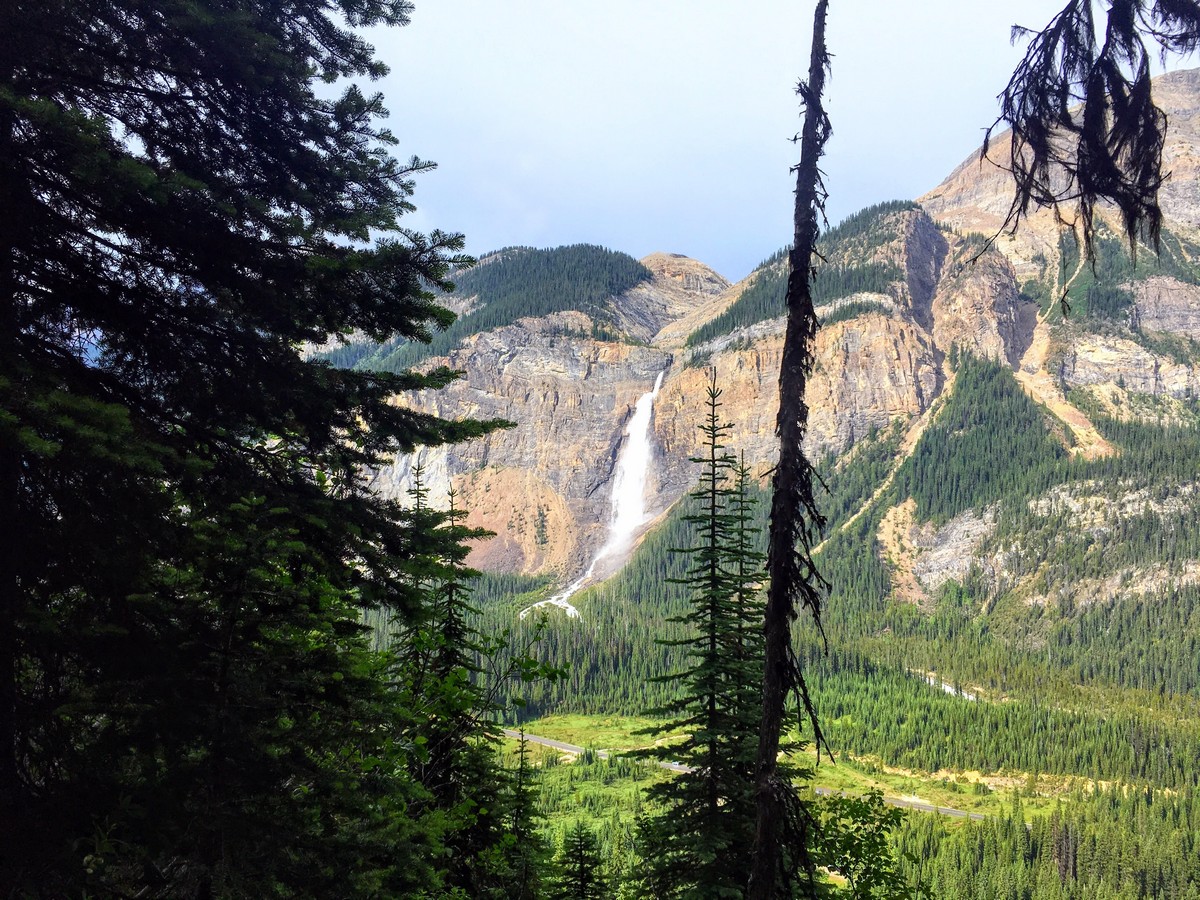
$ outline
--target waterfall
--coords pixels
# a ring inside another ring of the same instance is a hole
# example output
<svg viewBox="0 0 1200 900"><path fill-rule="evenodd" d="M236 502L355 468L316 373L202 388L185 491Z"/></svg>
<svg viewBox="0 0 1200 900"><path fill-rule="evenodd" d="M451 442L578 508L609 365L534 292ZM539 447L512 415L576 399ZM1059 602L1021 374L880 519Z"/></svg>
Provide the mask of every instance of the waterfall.
<svg viewBox="0 0 1200 900"><path fill-rule="evenodd" d="M627 438L618 456L613 484L608 539L597 555L598 559L621 552L629 547L637 532L647 519L644 494L646 481L652 457L651 424L653 404L661 387L664 373L659 372L653 388L638 400L625 432Z"/></svg>
<svg viewBox="0 0 1200 900"><path fill-rule="evenodd" d="M665 372L660 372L651 391L639 397L624 432L625 438L617 457L611 496L607 539L582 575L561 592L521 611L520 618L524 619L530 611L540 607L555 606L565 611L569 618L580 618L580 613L568 600L592 579L598 563L609 557L619 556L630 548L636 535L648 518L645 508L645 486L652 457L651 426L653 404L661 387Z"/></svg>

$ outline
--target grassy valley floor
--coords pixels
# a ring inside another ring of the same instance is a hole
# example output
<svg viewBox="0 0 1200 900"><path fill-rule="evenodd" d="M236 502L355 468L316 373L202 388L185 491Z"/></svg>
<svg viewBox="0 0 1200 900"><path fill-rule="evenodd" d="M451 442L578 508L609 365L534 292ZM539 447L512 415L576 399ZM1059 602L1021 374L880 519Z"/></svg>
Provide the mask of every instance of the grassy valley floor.
<svg viewBox="0 0 1200 900"><path fill-rule="evenodd" d="M834 763L823 757L811 785L818 792L843 792L854 795L876 790L897 803L923 803L940 811L958 810L969 816L938 815L911 806L891 839L910 884L922 884L932 900L986 897L1001 900L1056 900L1168 898L1200 900L1200 799L1193 790L1176 791L1022 772L920 772L882 765L878 760L842 755ZM650 718L594 715L552 715L528 722L525 733L580 747L579 753L531 745L531 757L538 772L543 831L556 848L578 821L595 831L613 883L630 883L639 866L636 848L638 819L648 808L644 794L652 784L675 776L652 762L624 755L655 740L671 741L673 734L646 735L656 722ZM816 764L815 754L804 750L800 763ZM831 895L840 895L836 880L824 885ZM508 739L505 752L515 753L517 741Z"/></svg>

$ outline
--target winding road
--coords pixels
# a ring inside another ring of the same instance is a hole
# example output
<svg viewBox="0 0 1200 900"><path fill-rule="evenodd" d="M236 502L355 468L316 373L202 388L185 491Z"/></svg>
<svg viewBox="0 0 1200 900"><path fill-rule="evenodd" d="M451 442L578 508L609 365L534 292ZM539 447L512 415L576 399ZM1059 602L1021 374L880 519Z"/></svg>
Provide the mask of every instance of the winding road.
<svg viewBox="0 0 1200 900"><path fill-rule="evenodd" d="M932 805L923 801L884 796L884 802L895 807L917 811L973 820L985 820L985 815L957 809ZM528 742L575 755L582 754L587 748L540 736L525 733L524 738ZM679 763L666 761L658 764L663 768L680 773L691 771L690 768ZM828 788L816 787L813 792L820 796L829 796L841 793ZM518 740L522 735L518 730L502 729L504 736ZM602 759L608 759L611 755L609 750L594 750L595 754Z"/></svg>

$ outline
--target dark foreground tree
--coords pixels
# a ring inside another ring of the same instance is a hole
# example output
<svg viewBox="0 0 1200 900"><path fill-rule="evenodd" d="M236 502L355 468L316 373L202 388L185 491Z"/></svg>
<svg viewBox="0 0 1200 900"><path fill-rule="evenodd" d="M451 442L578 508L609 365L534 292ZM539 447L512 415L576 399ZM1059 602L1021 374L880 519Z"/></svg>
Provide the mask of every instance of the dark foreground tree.
<svg viewBox="0 0 1200 900"><path fill-rule="evenodd" d="M773 478L767 565L768 587L764 625L765 652L762 713L756 769L757 822L749 897L759 900L778 896L793 883L796 864L812 870L808 856L810 815L801 803L789 778L781 775L778 763L786 702L791 695L808 715L819 753L824 738L791 642L791 625L801 608L808 608L819 628L823 582L816 571L811 552L824 521L814 499L813 469L803 452L809 412L804 393L813 364L813 347L818 323L812 298L813 258L825 196L818 164L832 128L821 103L829 61L824 34L829 0L817 0L808 76L797 88L804 107L800 162L796 169L794 228L786 295L787 321L779 381L780 403L776 426L780 441L779 459Z"/></svg>
<svg viewBox="0 0 1200 900"><path fill-rule="evenodd" d="M548 865L550 854L546 841L539 829L539 815L535 773L529 759L529 744L522 730L519 734L517 752L517 764L512 776L512 793L508 819L508 833L512 841L511 863L512 869L509 897L513 900L535 900L543 895L543 884Z"/></svg>
<svg viewBox="0 0 1200 900"><path fill-rule="evenodd" d="M1040 33L1015 25L1012 39L1030 38L1029 49L1001 96L1001 115L985 137L982 153L986 158L993 129L999 124L1012 128L1007 162L1017 188L1004 226L1014 231L1031 211L1049 206L1061 221L1075 229L1091 259L1094 215L1098 204L1107 201L1117 207L1132 251L1143 231L1157 249L1162 216L1157 194L1163 181L1162 156L1167 124L1166 115L1153 103L1148 39L1163 54L1187 54L1200 47L1200 5L1191 0L1110 0L1102 20L1094 0L1071 0Z"/></svg>
<svg viewBox="0 0 1200 900"><path fill-rule="evenodd" d="M389 402L399 392L445 384L449 373L387 375L336 370L306 357L302 348L340 334L421 338L450 319L433 298L461 244L457 237L399 230L419 161L394 161L379 99L332 83L382 74L383 68L353 28L405 23L410 6L401 0L160 0L1 0L0 5L0 516L7 533L0 545L0 891L38 896L396 895L428 885L431 831L398 814L424 790L407 768L409 750L397 739L410 715L387 692L357 625L360 608L385 605L404 616L422 601L411 570L454 536L414 525L409 514L367 492L360 473L388 453L479 433L481 426L444 423Z"/></svg>
<svg viewBox="0 0 1200 900"><path fill-rule="evenodd" d="M602 871L602 860L598 841L594 832L578 820L566 836L557 861L559 869L556 883L550 894L551 900L605 900L610 896L608 882Z"/></svg>
<svg viewBox="0 0 1200 900"><path fill-rule="evenodd" d="M510 898L535 896L538 878L535 869L542 859L540 838L533 831L533 799L524 741L515 773L504 768L497 749L501 736L496 721L503 712L498 699L509 679L531 679L549 671L520 652L510 653L502 639L482 634L476 626L478 611L471 606L469 581L480 574L466 566L467 540L491 535L468 527L451 491L448 511L443 513L429 508L419 466L414 477L412 516L417 523L427 522L431 533L449 537L441 554L427 559L419 582L426 596L425 606L405 624L399 619L394 664L396 690L411 719L400 735L414 750L408 758L409 771L424 793L408 806L411 817L439 821L441 854L436 863L441 884L472 898Z"/></svg>

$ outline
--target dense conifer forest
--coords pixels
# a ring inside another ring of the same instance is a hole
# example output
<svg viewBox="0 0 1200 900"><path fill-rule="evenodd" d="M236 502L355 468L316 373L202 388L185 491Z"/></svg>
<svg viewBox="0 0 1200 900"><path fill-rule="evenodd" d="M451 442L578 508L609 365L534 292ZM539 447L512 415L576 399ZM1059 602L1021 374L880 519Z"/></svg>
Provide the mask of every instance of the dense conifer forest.
<svg viewBox="0 0 1200 900"><path fill-rule="evenodd" d="M611 316L605 303L652 276L642 264L626 254L591 245L581 244L551 249L520 247L508 248L485 255L479 262L452 273L455 287L452 295L443 296L443 302L453 297L469 302L469 309L447 327L434 333L430 341L393 340L381 345L364 342L350 343L320 354L339 367L403 372L427 357L444 355L459 345L464 337L508 325L522 317L540 317L567 310L581 311L594 318L598 337Z"/></svg>
<svg viewBox="0 0 1200 900"><path fill-rule="evenodd" d="M787 278L787 249L776 252L755 269L754 280L726 311L688 336L687 346L697 347L716 337L784 314L784 296ZM916 208L911 201L891 201L871 206L849 217L823 234L819 245L821 253L829 259L867 259L871 250L891 241L896 235L879 224L891 214ZM857 293L867 292L887 295L904 276L896 266L882 263L856 262L821 266L813 282L813 298L818 308ZM876 307L868 302L860 307L845 307L822 316L822 321L828 325Z"/></svg>
<svg viewBox="0 0 1200 900"><path fill-rule="evenodd" d="M910 879L923 879L936 900L969 897L987 897L1002 900L1129 900L1152 897L1192 899L1200 896L1200 854L1196 836L1200 821L1200 802L1195 791L1167 795L1143 785L1074 793L1050 812L1027 820L1018 796L1005 814L985 822L949 827L935 816L909 816L895 839Z"/></svg>

